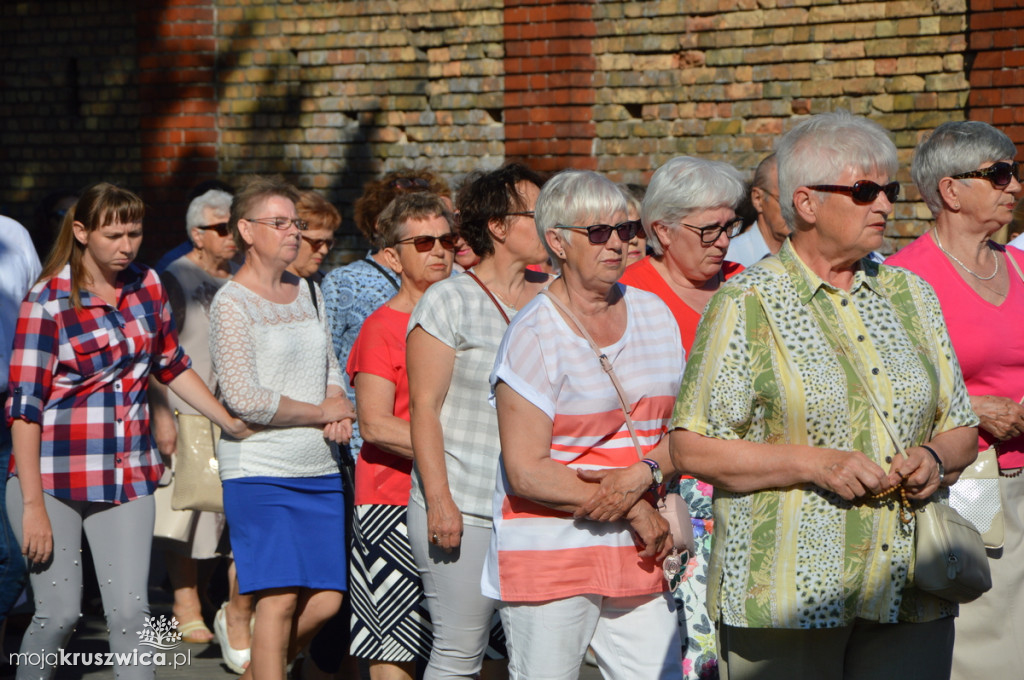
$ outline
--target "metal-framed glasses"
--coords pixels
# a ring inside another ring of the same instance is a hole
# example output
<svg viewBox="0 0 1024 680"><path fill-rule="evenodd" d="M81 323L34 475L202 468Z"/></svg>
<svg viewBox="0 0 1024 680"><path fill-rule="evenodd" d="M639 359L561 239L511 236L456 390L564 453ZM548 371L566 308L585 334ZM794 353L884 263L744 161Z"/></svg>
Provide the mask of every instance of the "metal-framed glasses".
<svg viewBox="0 0 1024 680"><path fill-rule="evenodd" d="M421 235L407 238L396 241L394 245L412 243L417 251L422 253L432 251L435 241L439 241L443 249L449 251L454 251L456 246L456 235L450 232L441 236Z"/></svg>
<svg viewBox="0 0 1024 680"><path fill-rule="evenodd" d="M625 243L633 239L642 228L641 220L628 220L616 225L598 224L584 227L565 225L555 225L559 228L586 232L590 244L599 245L607 243L613 231L617 233L620 240Z"/></svg>
<svg viewBox="0 0 1024 680"><path fill-rule="evenodd" d="M217 224L198 226L197 228L201 230L211 230L216 232L220 237L226 237L229 233L229 222L222 222Z"/></svg>
<svg viewBox="0 0 1024 680"><path fill-rule="evenodd" d="M430 182L426 179L418 177L398 177L389 182L392 188L404 191L425 191L430 189Z"/></svg>
<svg viewBox="0 0 1024 680"><path fill-rule="evenodd" d="M335 238L320 239L312 238L301 234L302 239L309 244L314 252L318 251L325 245L327 246L327 250L330 251L333 247L335 243Z"/></svg>
<svg viewBox="0 0 1024 680"><path fill-rule="evenodd" d="M898 182L891 182L883 186L868 180L859 180L851 186L835 185L818 185L808 186L809 189L826 192L845 193L849 194L856 203L866 204L874 203L880 193L884 193L890 203L895 203L900 193L900 186Z"/></svg>
<svg viewBox="0 0 1024 680"><path fill-rule="evenodd" d="M266 225L278 230L285 230L292 226L300 231L304 231L308 229L308 221L297 218L293 219L285 217L270 217L266 218L242 218L250 222Z"/></svg>
<svg viewBox="0 0 1024 680"><path fill-rule="evenodd" d="M743 218L737 216L723 224L715 224L699 227L681 222L682 225L699 233L702 244L708 246L714 244L721 236L724 232L731 239L738 235L742 227Z"/></svg>
<svg viewBox="0 0 1024 680"><path fill-rule="evenodd" d="M518 211L516 212L510 212L506 214L509 216L521 216L530 218L535 219L535 211Z"/></svg>
<svg viewBox="0 0 1024 680"><path fill-rule="evenodd" d="M977 178L986 179L991 182L993 186L1001 188L1008 186L1013 178L1021 182L1018 163L1016 162L1009 162L1001 161L995 163L987 168L968 172L951 175L951 179L964 179Z"/></svg>

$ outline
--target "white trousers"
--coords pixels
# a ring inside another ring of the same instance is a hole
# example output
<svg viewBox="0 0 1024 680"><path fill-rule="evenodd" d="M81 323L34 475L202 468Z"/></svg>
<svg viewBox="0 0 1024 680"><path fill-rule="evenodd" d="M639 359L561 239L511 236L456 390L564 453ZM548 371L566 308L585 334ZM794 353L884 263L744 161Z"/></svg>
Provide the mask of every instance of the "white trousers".
<svg viewBox="0 0 1024 680"><path fill-rule="evenodd" d="M501 603L499 607L509 646L509 672L511 680L577 680L588 645L592 647L605 680L682 680L682 650L674 603L670 593L661 594L617 598L594 595L583 595L541 603Z"/></svg>

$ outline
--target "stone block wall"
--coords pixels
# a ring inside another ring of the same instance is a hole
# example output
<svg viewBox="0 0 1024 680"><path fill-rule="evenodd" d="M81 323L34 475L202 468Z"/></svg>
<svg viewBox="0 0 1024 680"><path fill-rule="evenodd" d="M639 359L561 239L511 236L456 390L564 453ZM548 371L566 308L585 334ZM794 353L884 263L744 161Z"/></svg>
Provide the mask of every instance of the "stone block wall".
<svg viewBox="0 0 1024 680"><path fill-rule="evenodd" d="M355 257L363 246L351 222L351 205L365 181L391 169L430 165L455 184L468 172L517 158L547 172L572 167L595 168L620 181L643 182L666 159L683 153L726 160L748 173L772 147L775 138L802 116L841 107L873 118L891 131L900 152L904 198L894 214L891 248L920 231L929 217L908 176L911 151L922 135L942 121L972 118L993 122L1024 143L1024 118L1021 114L1024 13L1013 0L897 0L888 2L816 0L603 0L599 2L544 0L357 0L330 3L293 0L98 0L97 2L0 3L0 210L27 223L33 204L52 189L109 178L141 192L150 206L144 255L149 260L181 239L186 193L199 181L216 177L235 182L247 173L281 173L303 188L317 188L341 208L346 220L333 262Z"/></svg>

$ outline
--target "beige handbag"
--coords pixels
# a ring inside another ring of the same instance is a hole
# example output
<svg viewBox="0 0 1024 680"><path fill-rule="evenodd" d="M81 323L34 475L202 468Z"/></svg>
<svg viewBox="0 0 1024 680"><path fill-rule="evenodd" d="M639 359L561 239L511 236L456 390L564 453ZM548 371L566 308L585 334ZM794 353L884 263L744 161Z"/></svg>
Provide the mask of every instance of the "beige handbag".
<svg viewBox="0 0 1024 680"><path fill-rule="evenodd" d="M188 509L224 513L223 498L216 456L216 444L220 435L220 428L203 416L176 413L178 421L178 435L174 471L174 487L172 507L177 510Z"/></svg>
<svg viewBox="0 0 1024 680"><path fill-rule="evenodd" d="M694 553L695 542L689 509L685 500L677 494L662 494L658 497L656 508L669 525L673 547L671 552L664 560L662 565L666 580L670 582L681 572L689 558ZM643 461L645 457L638 439L622 386L615 373L611 362L596 344L590 335L568 307L546 289L541 291L577 328L597 356L602 368L611 380L616 391L624 417L639 459Z"/></svg>
<svg viewBox="0 0 1024 680"><path fill-rule="evenodd" d="M977 459L962 472L957 482L949 487L949 505L964 517L973 523L981 534L986 547L991 550L1002 548L1004 541L1004 528L1003 513L999 485L999 469L996 446L992 446L978 454Z"/></svg>
<svg viewBox="0 0 1024 680"><path fill-rule="evenodd" d="M172 508L172 498L174 486L173 479L173 473L170 467L166 467L164 475L154 493L155 510L154 537L184 542L188 541L195 513L178 511Z"/></svg>

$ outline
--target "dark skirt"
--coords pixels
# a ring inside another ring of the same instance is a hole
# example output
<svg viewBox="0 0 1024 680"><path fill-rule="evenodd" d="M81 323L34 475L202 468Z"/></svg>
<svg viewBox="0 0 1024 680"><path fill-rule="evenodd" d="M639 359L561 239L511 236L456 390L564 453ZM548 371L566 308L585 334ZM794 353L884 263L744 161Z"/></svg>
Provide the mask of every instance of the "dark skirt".
<svg viewBox="0 0 1024 680"><path fill-rule="evenodd" d="M230 530L230 541L237 569L240 592L247 593L273 588L297 587L346 591L346 552L343 538L345 530L345 506L340 474L309 478L248 477L223 481L225 513Z"/></svg>
<svg viewBox="0 0 1024 680"><path fill-rule="evenodd" d="M407 510L405 506L379 505L356 506L353 524L353 548L350 555L351 655L376 661L405 662L429 658L432 641L430 618L425 606L422 585L413 559L406 520Z"/></svg>

